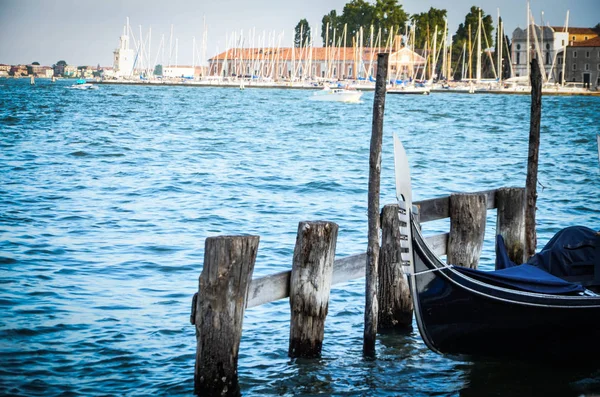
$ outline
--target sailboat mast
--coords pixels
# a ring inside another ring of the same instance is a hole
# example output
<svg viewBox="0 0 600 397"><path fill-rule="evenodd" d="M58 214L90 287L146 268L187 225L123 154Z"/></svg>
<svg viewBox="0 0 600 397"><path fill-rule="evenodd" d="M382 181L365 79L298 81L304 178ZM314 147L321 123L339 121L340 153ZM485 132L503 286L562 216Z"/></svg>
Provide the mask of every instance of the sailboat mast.
<svg viewBox="0 0 600 397"><path fill-rule="evenodd" d="M527 1L527 39L526 44L527 54L526 54L527 76L530 76L530 10L529 1Z"/></svg>
<svg viewBox="0 0 600 397"><path fill-rule="evenodd" d="M466 52L466 42L463 43L462 68L461 79L465 79L466 77L465 72L466 72L465 68Z"/></svg>
<svg viewBox="0 0 600 397"><path fill-rule="evenodd" d="M482 28L481 23L481 9L479 9L478 29L477 36L477 61L476 78L477 82L481 82L481 32Z"/></svg>
<svg viewBox="0 0 600 397"><path fill-rule="evenodd" d="M564 44L563 49L562 75L561 84L563 86L566 79L565 71L566 63L566 51L569 37L568 32L569 11L568 9L567 12L565 26L565 33L567 37L567 39ZM600 157L600 153L599 151L599 155Z"/></svg>
<svg viewBox="0 0 600 397"><path fill-rule="evenodd" d="M169 49L169 57L168 64L170 68L172 65L172 53L173 47L172 43L173 39L173 25L171 24L170 34Z"/></svg>
<svg viewBox="0 0 600 397"><path fill-rule="evenodd" d="M468 32L469 30L468 37L468 47L469 53L468 70L469 80L472 80L472 47L471 38L472 34L471 30L471 26L469 23Z"/></svg>
<svg viewBox="0 0 600 397"><path fill-rule="evenodd" d="M500 17L500 11L498 7L497 12L497 38L496 47L497 63L498 77L499 81L502 81L502 73L501 69L502 57L501 59L502 46L501 42L502 42L501 26Z"/></svg>

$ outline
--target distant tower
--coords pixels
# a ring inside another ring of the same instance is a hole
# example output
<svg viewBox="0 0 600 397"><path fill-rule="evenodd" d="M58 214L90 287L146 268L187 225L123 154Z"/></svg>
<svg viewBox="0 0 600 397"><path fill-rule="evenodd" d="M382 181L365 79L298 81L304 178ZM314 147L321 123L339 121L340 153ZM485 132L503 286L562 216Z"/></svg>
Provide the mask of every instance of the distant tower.
<svg viewBox="0 0 600 397"><path fill-rule="evenodd" d="M113 52L114 56L113 69L114 67L115 75L117 77L129 76L133 74L134 62L135 55L134 50L129 48L129 17L127 20L122 36L120 36L120 46Z"/></svg>

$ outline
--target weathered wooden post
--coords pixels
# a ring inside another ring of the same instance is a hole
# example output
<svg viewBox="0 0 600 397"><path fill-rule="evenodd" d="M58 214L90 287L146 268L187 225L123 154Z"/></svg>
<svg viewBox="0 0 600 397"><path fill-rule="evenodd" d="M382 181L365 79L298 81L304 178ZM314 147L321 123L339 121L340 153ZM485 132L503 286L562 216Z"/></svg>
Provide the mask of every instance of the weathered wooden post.
<svg viewBox="0 0 600 397"><path fill-rule="evenodd" d="M479 193L469 194L461 193L459 194L451 194L450 199L450 229L447 252L447 263L472 268L477 268L478 263L480 256L484 238L486 220L487 204L487 195Z"/></svg>
<svg viewBox="0 0 600 397"><path fill-rule="evenodd" d="M299 357L308 358L320 358L324 333L324 325L327 314L338 230L338 225L332 222L301 222L299 225L293 260L290 284L290 298L291 314L290 337L288 355L293 358Z"/></svg>
<svg viewBox="0 0 600 397"><path fill-rule="evenodd" d="M251 280L259 242L259 236L220 236L207 238L205 244L204 264L199 281L199 292L197 301L195 321L196 325L197 347L194 377L194 392L199 395L214 396L240 396L237 372L238 354L248 289Z"/></svg>
<svg viewBox="0 0 600 397"><path fill-rule="evenodd" d="M535 214L537 197L537 180L539 156L540 132L542 97L542 81L539 66L537 59L531 60L531 73L530 77L531 89L531 105L528 162L526 182L525 232L525 252L526 258L532 257L535 253L537 243Z"/></svg>
<svg viewBox="0 0 600 397"><path fill-rule="evenodd" d="M412 315L413 307L407 280L402 270L401 257L401 243L400 226L411 227L406 224L401 225L398 216L399 204L385 205L382 211L382 237L379 267L379 279L378 300L379 304L378 327L379 332L390 331L409 328L412 324Z"/></svg>
<svg viewBox="0 0 600 397"><path fill-rule="evenodd" d="M377 298L378 276L380 213L380 184L382 139L388 63L389 53L384 53L378 54L376 84L375 89L373 111L372 132L370 146L369 173L368 200L368 239L366 273L366 286L363 355L369 357L374 357L377 328L378 305Z"/></svg>
<svg viewBox="0 0 600 397"><path fill-rule="evenodd" d="M524 257L525 247L525 236L524 234L525 220L524 206L525 202L525 188L501 188L496 191L497 218L496 235L502 235L510 260L517 264L524 263L526 258Z"/></svg>

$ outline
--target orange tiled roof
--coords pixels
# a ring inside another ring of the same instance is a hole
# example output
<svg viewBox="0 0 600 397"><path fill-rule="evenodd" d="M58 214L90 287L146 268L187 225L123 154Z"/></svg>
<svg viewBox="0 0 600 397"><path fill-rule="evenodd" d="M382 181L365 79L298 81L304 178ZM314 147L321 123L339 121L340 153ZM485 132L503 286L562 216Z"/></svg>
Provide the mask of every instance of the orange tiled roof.
<svg viewBox="0 0 600 397"><path fill-rule="evenodd" d="M600 29L592 28L568 27L567 31L571 34L576 34L578 35L583 34L596 35L600 35ZM550 27L556 32L564 32L566 28L562 27Z"/></svg>
<svg viewBox="0 0 600 397"><path fill-rule="evenodd" d="M583 41L576 41L572 42L570 46L575 47L600 47L600 36L598 36L591 39Z"/></svg>
<svg viewBox="0 0 600 397"><path fill-rule="evenodd" d="M217 55L209 60L213 61L228 59L275 59L288 61L292 61L292 48L270 48L230 49ZM352 60L355 56L355 49L350 47L340 48L334 48L315 47L308 49L294 48L294 58L297 60L310 58L314 61L323 61L330 59L343 60L341 59ZM364 48L362 51L362 59L372 57L376 60L376 53L389 52L385 48Z"/></svg>

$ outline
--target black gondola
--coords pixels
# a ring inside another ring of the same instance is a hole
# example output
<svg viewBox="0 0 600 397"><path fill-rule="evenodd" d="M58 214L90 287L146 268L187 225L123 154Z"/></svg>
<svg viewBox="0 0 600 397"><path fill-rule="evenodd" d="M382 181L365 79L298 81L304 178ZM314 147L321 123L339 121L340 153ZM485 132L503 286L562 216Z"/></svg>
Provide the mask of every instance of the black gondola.
<svg viewBox="0 0 600 397"><path fill-rule="evenodd" d="M427 245L411 213L412 209L408 162L400 141L395 138L396 185L399 200L403 201L407 210L404 216L410 227L406 229L406 245L411 255L407 254L404 258L409 280L417 324L423 340L430 349L441 354L489 358L568 359L575 363L597 359L600 348L600 296L576 282L563 280L537 267L525 264L498 271L486 272L447 265L438 258ZM599 256L593 259L597 267L600 260Z"/></svg>

